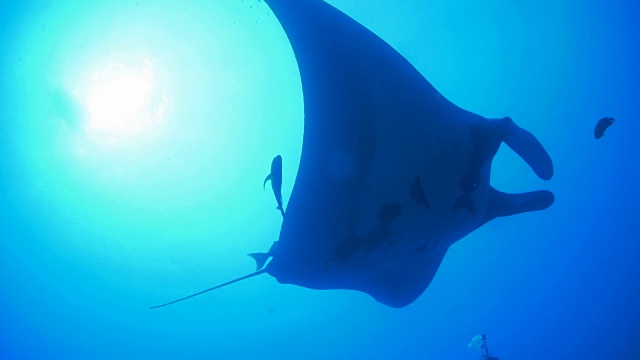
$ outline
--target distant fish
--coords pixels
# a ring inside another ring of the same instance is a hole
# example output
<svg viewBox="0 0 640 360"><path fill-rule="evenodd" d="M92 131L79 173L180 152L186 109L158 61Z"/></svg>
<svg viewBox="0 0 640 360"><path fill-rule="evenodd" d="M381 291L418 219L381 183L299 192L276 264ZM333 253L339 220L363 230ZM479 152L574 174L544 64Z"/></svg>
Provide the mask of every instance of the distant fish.
<svg viewBox="0 0 640 360"><path fill-rule="evenodd" d="M605 118L600 119L597 123L594 130L594 135L595 139L599 139L605 135L605 130L615 122L614 118L609 117L605 117Z"/></svg>
<svg viewBox="0 0 640 360"><path fill-rule="evenodd" d="M265 179L263 185L263 189L265 188L267 181L271 181L272 188L278 205L277 208L281 213L284 218L283 201L281 192L282 180L282 159L280 155L277 155L272 161L271 168L271 172Z"/></svg>

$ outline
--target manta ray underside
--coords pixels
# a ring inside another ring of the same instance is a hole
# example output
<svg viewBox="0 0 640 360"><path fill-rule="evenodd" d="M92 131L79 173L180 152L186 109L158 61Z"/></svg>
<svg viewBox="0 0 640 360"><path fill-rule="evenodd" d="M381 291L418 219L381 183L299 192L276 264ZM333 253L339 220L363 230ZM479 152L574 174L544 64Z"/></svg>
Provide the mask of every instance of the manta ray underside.
<svg viewBox="0 0 640 360"><path fill-rule="evenodd" d="M492 159L503 142L518 154L541 179L549 180L554 173L550 157L535 137L508 118L488 119L457 107L440 94L407 60L381 39L360 24L321 0L265 0L276 15L291 42L300 71L304 96L304 134L301 162L278 240L265 255L273 257L266 267L246 276L173 302L169 304L266 272L281 282L316 289L347 289L363 291L387 306L402 307L411 303L423 293L433 278L448 248L455 242L494 218L547 208L554 202L553 194L547 190L508 195L490 186L490 170Z"/></svg>

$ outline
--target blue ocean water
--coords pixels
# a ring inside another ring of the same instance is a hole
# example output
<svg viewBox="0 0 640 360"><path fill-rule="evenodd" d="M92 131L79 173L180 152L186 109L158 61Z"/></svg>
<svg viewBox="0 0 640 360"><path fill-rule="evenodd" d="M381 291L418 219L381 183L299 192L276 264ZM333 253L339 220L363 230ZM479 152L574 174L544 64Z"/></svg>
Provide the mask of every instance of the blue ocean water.
<svg viewBox="0 0 640 360"><path fill-rule="evenodd" d="M294 182L302 146L303 108L300 77L288 39L268 6L259 0L163 1L5 2L0 3L0 239L0 359L477 359L481 354L466 346L474 335L486 334L490 351L502 359L640 359L640 252L637 209L640 201L637 139L640 91L640 5L630 1L541 1L519 4L509 1L327 1L382 37L408 59L446 97L463 108L488 117L509 116L540 139L554 160L556 174L548 184L539 180L517 156L503 147L494 161L491 181L496 188L513 193L546 187L556 194L556 203L548 210L495 220L452 245L430 287L416 302L400 310L386 307L365 294L352 291L317 291L280 283L266 274L161 310L148 308L251 272L255 263L245 254L265 250L277 239L282 219L271 193L260 186L276 153L284 158L283 196L287 202ZM603 139L593 139L594 122L607 115L617 119Z"/></svg>

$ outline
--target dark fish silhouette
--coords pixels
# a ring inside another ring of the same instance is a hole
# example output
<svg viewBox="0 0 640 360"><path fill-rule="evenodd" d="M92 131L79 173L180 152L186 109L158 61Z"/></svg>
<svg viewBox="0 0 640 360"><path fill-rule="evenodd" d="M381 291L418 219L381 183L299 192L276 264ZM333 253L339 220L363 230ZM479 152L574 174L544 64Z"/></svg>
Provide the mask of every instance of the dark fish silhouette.
<svg viewBox="0 0 640 360"><path fill-rule="evenodd" d="M300 71L304 96L304 134L301 161L277 245L263 255L255 256L258 271L187 297L159 306L163 306L267 272L281 283L316 289L347 289L365 292L383 304L394 307L406 306L418 298L431 282L449 246L494 218L545 209L554 202L554 195L547 190L508 195L495 189L489 184L492 159L503 142L520 156L540 178L547 180L553 176L552 160L533 134L516 125L510 118L488 119L460 108L447 100L403 57L384 41L355 21L321 0L265 0L278 18L292 45Z"/></svg>
<svg viewBox="0 0 640 360"><path fill-rule="evenodd" d="M615 122L614 118L606 117L601 119L597 122L597 123L594 129L594 135L595 139L599 139L605 135L605 130Z"/></svg>
<svg viewBox="0 0 640 360"><path fill-rule="evenodd" d="M277 155L272 161L270 174L265 178L263 185L263 189L265 188L267 181L271 181L272 188L278 205L277 208L281 213L284 218L283 200L281 192L282 180L282 159L280 155Z"/></svg>

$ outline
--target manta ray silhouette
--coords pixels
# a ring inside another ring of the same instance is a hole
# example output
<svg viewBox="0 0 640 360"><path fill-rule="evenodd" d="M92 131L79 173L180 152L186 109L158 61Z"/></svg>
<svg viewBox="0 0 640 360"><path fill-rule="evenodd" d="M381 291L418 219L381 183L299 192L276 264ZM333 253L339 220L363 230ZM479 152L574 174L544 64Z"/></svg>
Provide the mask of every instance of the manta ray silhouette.
<svg viewBox="0 0 640 360"><path fill-rule="evenodd" d="M375 34L322 0L265 0L277 17L291 42L300 71L304 96L304 134L301 161L278 241L262 256L262 260L272 257L266 267L248 275L157 307L165 306L267 272L281 283L297 285L313 289L349 289L365 292L380 302L392 307L404 307L419 297L431 282L448 248L455 242L494 218L548 208L555 198L548 190L509 195L490 186L490 169L492 160L502 142L516 152L540 178L547 180L553 176L552 160L533 134L517 126L510 118L488 119L460 108L447 100L403 57Z"/></svg>

